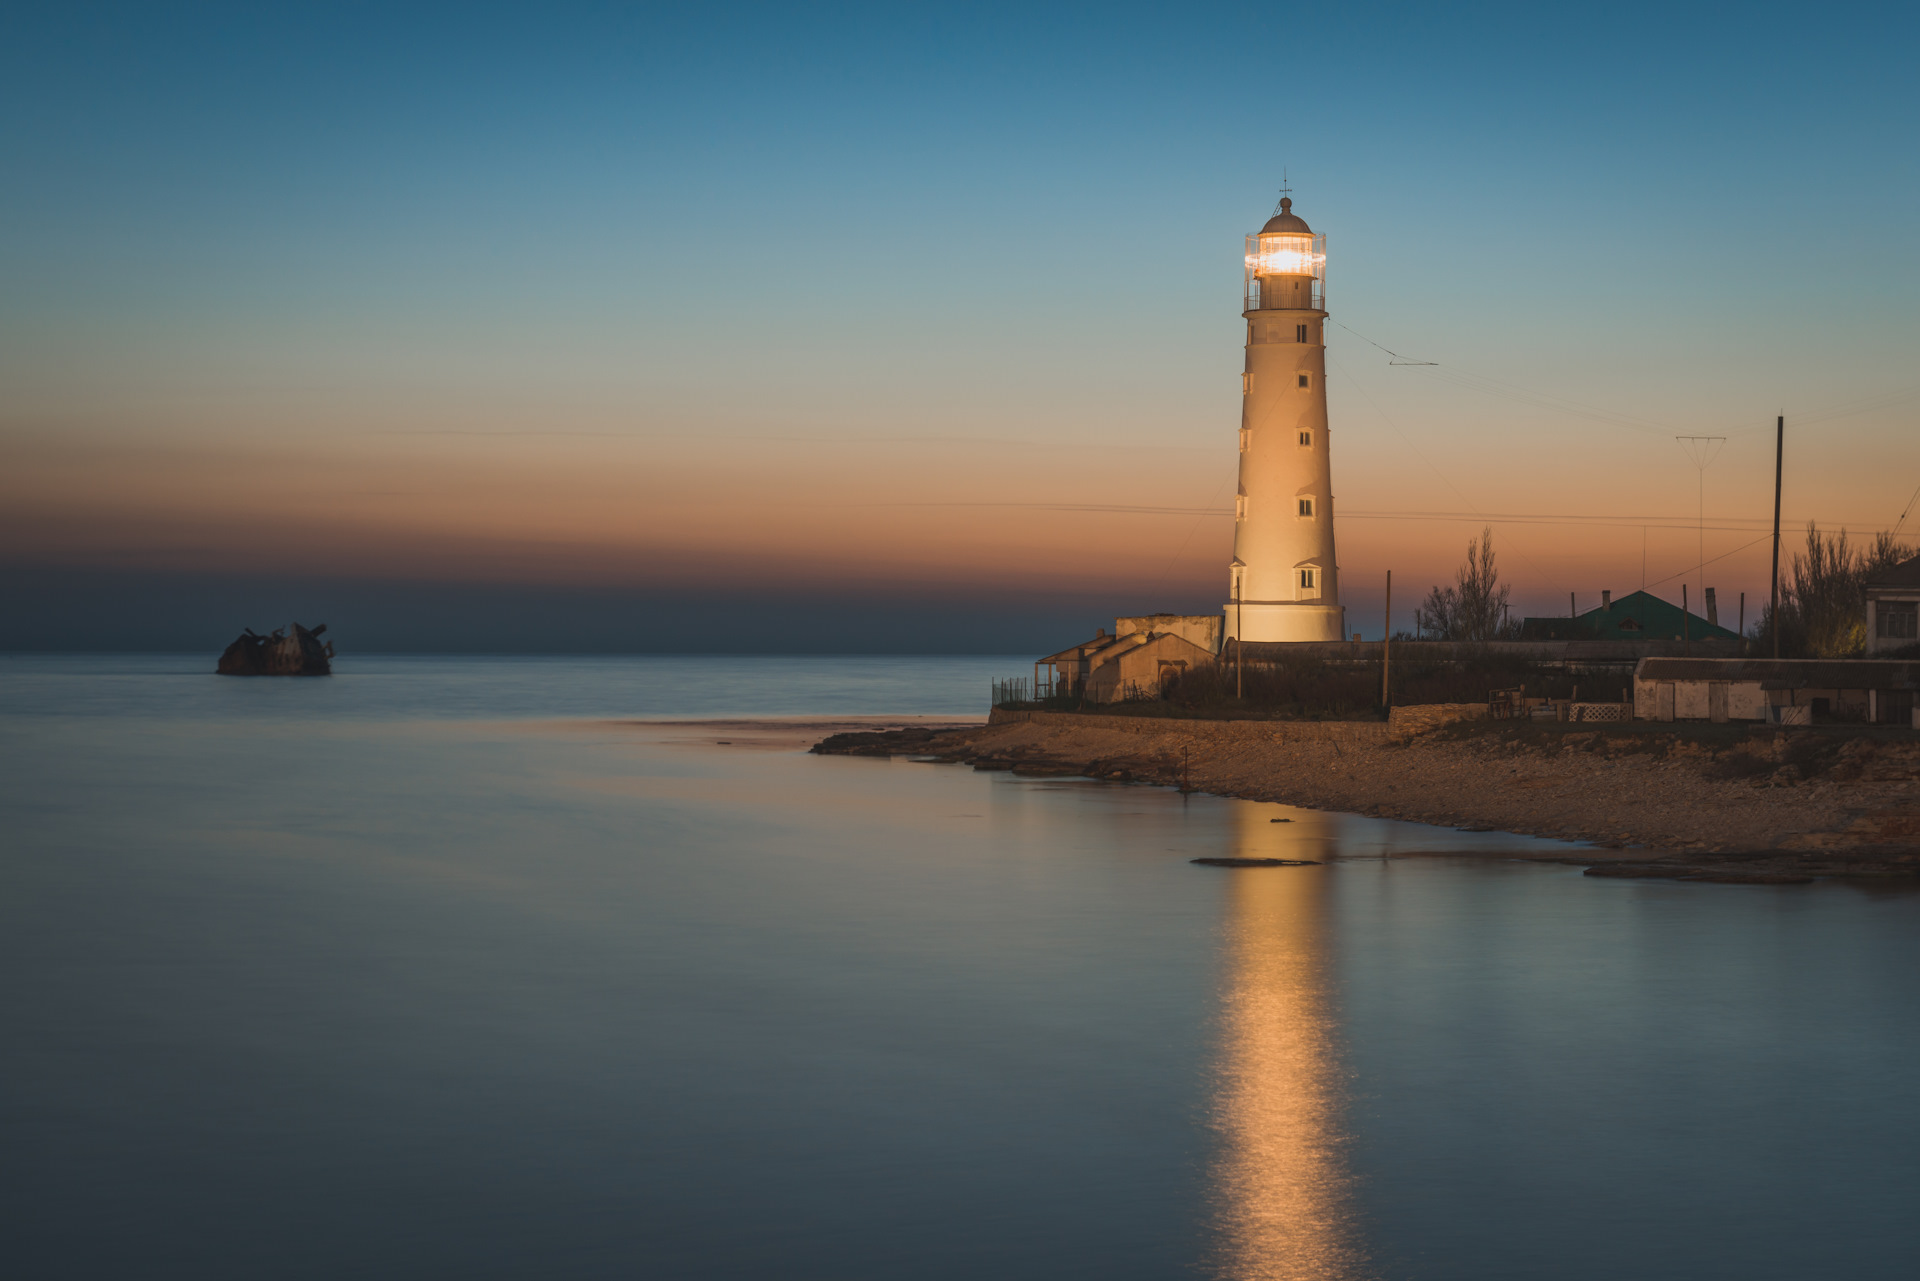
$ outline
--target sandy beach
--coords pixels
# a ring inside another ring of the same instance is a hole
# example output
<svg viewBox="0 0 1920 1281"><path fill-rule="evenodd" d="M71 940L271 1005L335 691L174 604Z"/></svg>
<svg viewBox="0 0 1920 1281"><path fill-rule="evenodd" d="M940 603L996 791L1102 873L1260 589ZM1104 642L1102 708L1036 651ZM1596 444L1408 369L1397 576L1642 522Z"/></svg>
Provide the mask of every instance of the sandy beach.
<svg viewBox="0 0 1920 1281"><path fill-rule="evenodd" d="M815 747L825 753L900 754L1031 775L1082 775L1426 823L1589 841L1598 874L1678 875L1731 880L1848 876L1908 878L1920 875L1920 743L1909 734L1763 731L1738 725L1588 727L1479 721L1414 733L1380 722L1207 721L999 710L979 729L842 733Z"/></svg>

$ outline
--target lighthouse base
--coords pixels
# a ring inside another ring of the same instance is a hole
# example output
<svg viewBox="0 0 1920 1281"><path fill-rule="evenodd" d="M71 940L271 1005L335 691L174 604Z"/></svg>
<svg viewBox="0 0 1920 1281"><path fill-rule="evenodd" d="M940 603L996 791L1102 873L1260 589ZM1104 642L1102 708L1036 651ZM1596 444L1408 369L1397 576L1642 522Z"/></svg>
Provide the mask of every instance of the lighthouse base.
<svg viewBox="0 0 1920 1281"><path fill-rule="evenodd" d="M1226 638L1253 642L1300 642L1344 640L1344 607L1336 604L1281 602L1229 602L1224 606Z"/></svg>

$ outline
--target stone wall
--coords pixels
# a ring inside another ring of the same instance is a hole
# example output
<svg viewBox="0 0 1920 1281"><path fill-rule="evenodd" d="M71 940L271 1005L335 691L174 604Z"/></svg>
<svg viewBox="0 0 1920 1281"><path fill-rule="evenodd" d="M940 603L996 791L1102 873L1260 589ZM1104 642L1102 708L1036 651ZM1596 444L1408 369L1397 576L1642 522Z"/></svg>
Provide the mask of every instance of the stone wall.
<svg viewBox="0 0 1920 1281"><path fill-rule="evenodd" d="M1394 707L1389 712L1389 725L1399 737L1409 737L1462 721L1488 718L1489 706L1484 703L1445 703Z"/></svg>
<svg viewBox="0 0 1920 1281"><path fill-rule="evenodd" d="M991 710L988 725L1031 724L1037 728L1090 729L1144 736L1175 735L1224 742L1327 742L1369 744L1388 742L1403 734L1385 722L1367 721L1214 720L1063 712L1025 711L997 708Z"/></svg>

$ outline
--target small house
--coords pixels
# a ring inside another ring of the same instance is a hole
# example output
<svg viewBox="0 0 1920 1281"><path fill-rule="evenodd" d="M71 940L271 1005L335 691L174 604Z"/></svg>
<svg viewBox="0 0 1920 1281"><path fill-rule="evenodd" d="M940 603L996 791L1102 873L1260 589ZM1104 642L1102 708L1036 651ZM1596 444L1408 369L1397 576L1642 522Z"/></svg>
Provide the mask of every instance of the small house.
<svg viewBox="0 0 1920 1281"><path fill-rule="evenodd" d="M1762 721L1784 725L1845 721L1914 726L1915 689L1920 687L1920 662L1872 660L1802 660L1671 658L1640 659L1634 674L1634 716L1635 720Z"/></svg>
<svg viewBox="0 0 1920 1281"><path fill-rule="evenodd" d="M1571 617L1530 617L1523 620L1522 640L1557 641L1611 640L1616 641L1738 641L1738 633L1642 590L1634 592L1614 601L1609 593L1602 593L1602 606Z"/></svg>
<svg viewBox="0 0 1920 1281"><path fill-rule="evenodd" d="M1920 644L1920 555L1892 566L1864 585L1866 616L1866 652L1870 655L1895 653Z"/></svg>
<svg viewBox="0 0 1920 1281"><path fill-rule="evenodd" d="M1114 702L1132 698L1157 698L1169 682L1187 671L1214 662L1213 652L1172 631L1136 631L1109 637L1104 629L1092 640L1037 660L1036 688L1042 695L1077 696L1096 702ZM1038 668L1049 669L1049 676L1039 676Z"/></svg>

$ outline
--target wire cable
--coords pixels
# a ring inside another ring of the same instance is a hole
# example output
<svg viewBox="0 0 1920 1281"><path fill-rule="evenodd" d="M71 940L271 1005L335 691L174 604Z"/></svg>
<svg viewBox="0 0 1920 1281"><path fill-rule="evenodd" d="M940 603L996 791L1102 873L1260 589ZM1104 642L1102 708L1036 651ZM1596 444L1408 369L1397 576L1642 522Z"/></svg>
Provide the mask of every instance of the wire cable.
<svg viewBox="0 0 1920 1281"><path fill-rule="evenodd" d="M1720 555L1683 568L1675 573L1647 584L1647 588L1655 587L1704 569L1706 565L1712 564L1770 540L1773 534L1769 533Z"/></svg>
<svg viewBox="0 0 1920 1281"><path fill-rule="evenodd" d="M1400 437L1410 450L1466 504L1470 510L1478 511L1471 499L1424 454L1374 400L1363 384L1354 378L1328 353L1326 358L1344 382L1354 386L1378 416ZM1517 548L1512 548L1516 557L1536 573L1544 573Z"/></svg>

